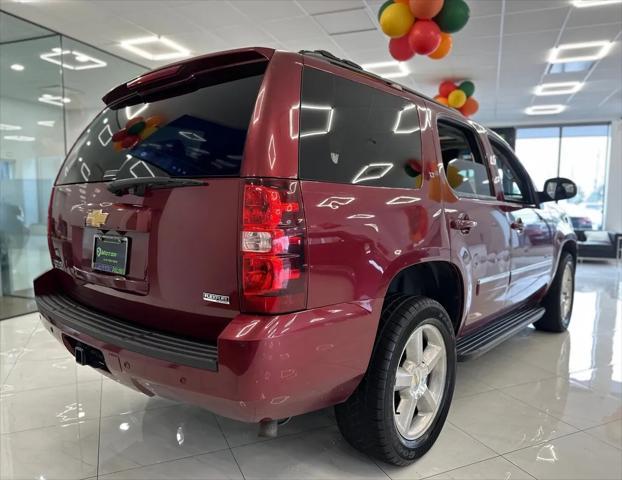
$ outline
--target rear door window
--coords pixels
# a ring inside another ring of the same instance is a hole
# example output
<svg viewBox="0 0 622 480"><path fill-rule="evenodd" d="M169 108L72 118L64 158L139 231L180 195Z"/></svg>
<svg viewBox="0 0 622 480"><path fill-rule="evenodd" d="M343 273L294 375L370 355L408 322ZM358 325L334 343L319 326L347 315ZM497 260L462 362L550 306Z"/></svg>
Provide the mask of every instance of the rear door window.
<svg viewBox="0 0 622 480"><path fill-rule="evenodd" d="M388 187L417 188L421 183L421 141L418 111L415 104L404 98L331 74L310 68L304 68L300 119L300 178L306 180Z"/></svg>
<svg viewBox="0 0 622 480"><path fill-rule="evenodd" d="M248 72L236 70L237 77L184 94L112 110L107 108L99 114L76 142L65 161L58 178L57 184L65 184L108 181L117 179L165 175L173 177L230 177L239 175L248 127L263 76L255 69ZM117 133L124 130L125 135Z"/></svg>
<svg viewBox="0 0 622 480"><path fill-rule="evenodd" d="M449 183L458 196L471 197L493 197L494 195L489 173L484 161L475 133L470 127L454 122L439 120L438 125L438 133L445 172Z"/></svg>

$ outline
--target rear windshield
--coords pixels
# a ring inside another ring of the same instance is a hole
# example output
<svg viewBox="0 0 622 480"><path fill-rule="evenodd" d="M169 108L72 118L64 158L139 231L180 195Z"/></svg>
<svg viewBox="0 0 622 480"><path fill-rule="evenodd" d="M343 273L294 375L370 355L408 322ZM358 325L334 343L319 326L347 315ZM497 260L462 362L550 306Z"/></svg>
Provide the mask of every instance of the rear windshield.
<svg viewBox="0 0 622 480"><path fill-rule="evenodd" d="M109 181L114 179L154 176L189 177L230 177L239 175L248 127L263 76L255 71L252 75L207 86L189 93L112 110L107 108L100 113L77 140L62 166L57 181L59 185L77 183Z"/></svg>

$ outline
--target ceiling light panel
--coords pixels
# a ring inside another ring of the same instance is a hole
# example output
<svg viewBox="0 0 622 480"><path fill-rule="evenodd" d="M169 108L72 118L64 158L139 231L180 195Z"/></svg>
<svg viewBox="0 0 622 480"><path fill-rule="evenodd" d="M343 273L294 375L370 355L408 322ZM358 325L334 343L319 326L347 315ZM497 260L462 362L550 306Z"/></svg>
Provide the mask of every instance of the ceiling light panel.
<svg viewBox="0 0 622 480"><path fill-rule="evenodd" d="M24 70L25 68L23 65L19 64L13 64L9 67L13 70L16 71L20 71L20 72Z"/></svg>
<svg viewBox="0 0 622 480"><path fill-rule="evenodd" d="M48 94L46 93L39 97L38 100L40 102L58 106L63 106L63 104L70 103L71 101L69 98L55 95Z"/></svg>
<svg viewBox="0 0 622 480"><path fill-rule="evenodd" d="M560 45L552 50L548 61L553 64L558 63L593 61L601 59L607 55L613 46L613 42L607 41L596 41L592 42L584 42Z"/></svg>
<svg viewBox="0 0 622 480"><path fill-rule="evenodd" d="M332 34L345 34L343 33L371 30L376 28L369 16L364 8L359 9L319 14L314 17L315 19L327 33Z"/></svg>
<svg viewBox="0 0 622 480"><path fill-rule="evenodd" d="M410 71L404 62L390 61L386 62L381 62L365 64L361 65L363 69L385 78L399 78L409 76Z"/></svg>
<svg viewBox="0 0 622 480"><path fill-rule="evenodd" d="M154 61L175 59L189 56L191 52L187 49L173 41L163 37L157 36L144 37L122 41L120 44L121 47L146 59Z"/></svg>
<svg viewBox="0 0 622 480"><path fill-rule="evenodd" d="M51 52L39 55L41 59L54 64L59 65L63 68L76 71L83 70L106 67L107 63L99 59L75 50L63 50L60 48L53 48Z"/></svg>
<svg viewBox="0 0 622 480"><path fill-rule="evenodd" d="M578 92L582 88L584 84L582 82L574 81L572 82L567 82L545 83L537 86L534 91L535 95L541 96L556 95L572 94Z"/></svg>
<svg viewBox="0 0 622 480"><path fill-rule="evenodd" d="M3 131L17 131L22 129L22 127L17 125L8 124L2 123L0 123L0 130Z"/></svg>
<svg viewBox="0 0 622 480"><path fill-rule="evenodd" d="M35 137L20 135L5 135L3 138L6 140L12 141L25 142L31 142L36 140L36 138Z"/></svg>
<svg viewBox="0 0 622 480"><path fill-rule="evenodd" d="M604 6L622 3L622 0L573 0L572 3L575 7L580 8L593 7Z"/></svg>
<svg viewBox="0 0 622 480"><path fill-rule="evenodd" d="M566 109L566 105L557 104L553 105L537 105L528 107L524 112L528 115L551 115L558 114L562 112Z"/></svg>

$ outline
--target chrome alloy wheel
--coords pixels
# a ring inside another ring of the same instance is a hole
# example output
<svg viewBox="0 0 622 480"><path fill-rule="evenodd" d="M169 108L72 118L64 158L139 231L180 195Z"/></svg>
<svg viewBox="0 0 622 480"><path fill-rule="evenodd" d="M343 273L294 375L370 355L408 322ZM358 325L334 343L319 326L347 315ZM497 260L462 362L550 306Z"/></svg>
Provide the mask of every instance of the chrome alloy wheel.
<svg viewBox="0 0 622 480"><path fill-rule="evenodd" d="M430 324L425 324L416 328L408 340L402 353L395 377L394 396L394 419L397 430L406 440L415 440L424 434L432 424L442 402L447 372L447 358L445 345L442 334L438 328Z"/></svg>
<svg viewBox="0 0 622 480"><path fill-rule="evenodd" d="M570 319L570 315L573 301L574 283L572 265L568 262L564 268L561 282L560 297L560 309L562 316L562 321L566 326Z"/></svg>

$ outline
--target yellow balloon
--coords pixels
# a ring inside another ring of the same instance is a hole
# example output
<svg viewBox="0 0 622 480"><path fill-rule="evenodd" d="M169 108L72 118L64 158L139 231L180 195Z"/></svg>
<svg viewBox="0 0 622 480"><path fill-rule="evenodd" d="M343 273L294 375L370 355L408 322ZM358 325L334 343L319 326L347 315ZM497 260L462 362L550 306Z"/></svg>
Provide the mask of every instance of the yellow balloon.
<svg viewBox="0 0 622 480"><path fill-rule="evenodd" d="M158 127L154 126L149 126L151 127L147 127L141 131L139 135L142 141L143 140L144 140L154 133L158 130Z"/></svg>
<svg viewBox="0 0 622 480"><path fill-rule="evenodd" d="M384 9L380 18L380 25L383 32L390 37L395 38L401 37L407 34L415 20L407 4L400 3L396 3Z"/></svg>
<svg viewBox="0 0 622 480"><path fill-rule="evenodd" d="M446 172L447 179L451 187L455 189L461 185L464 181L464 177L461 175L456 167L452 165L448 165Z"/></svg>
<svg viewBox="0 0 622 480"><path fill-rule="evenodd" d="M456 89L449 94L448 99L448 106L455 108L460 108L466 103L467 97L465 93L461 89Z"/></svg>

